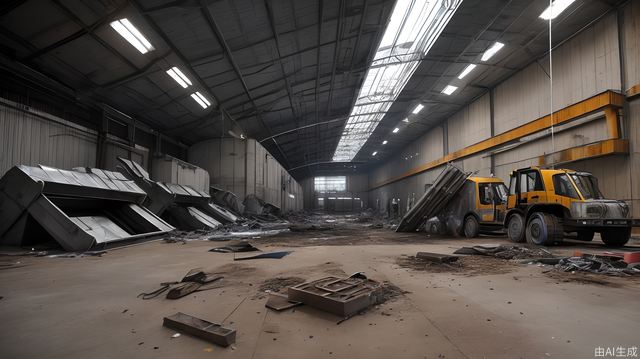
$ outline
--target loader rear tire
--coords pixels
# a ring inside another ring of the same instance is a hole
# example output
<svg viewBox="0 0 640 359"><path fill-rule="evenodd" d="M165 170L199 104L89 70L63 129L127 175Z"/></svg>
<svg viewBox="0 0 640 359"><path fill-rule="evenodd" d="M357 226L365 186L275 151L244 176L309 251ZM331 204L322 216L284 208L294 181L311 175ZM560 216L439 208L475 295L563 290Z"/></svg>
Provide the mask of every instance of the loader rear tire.
<svg viewBox="0 0 640 359"><path fill-rule="evenodd" d="M556 216L552 214L540 212L535 212L530 217L527 224L526 237L527 242L534 245L541 245L546 246L551 245L562 240L564 235L561 224Z"/></svg>
<svg viewBox="0 0 640 359"><path fill-rule="evenodd" d="M468 215L465 219L463 226L463 234L464 234L466 238L473 238L478 236L479 232L479 224L477 220L473 215Z"/></svg>
<svg viewBox="0 0 640 359"><path fill-rule="evenodd" d="M507 224L507 233L509 238L512 242L519 243L524 242L525 238L525 225L524 216L518 213L515 213L509 217Z"/></svg>

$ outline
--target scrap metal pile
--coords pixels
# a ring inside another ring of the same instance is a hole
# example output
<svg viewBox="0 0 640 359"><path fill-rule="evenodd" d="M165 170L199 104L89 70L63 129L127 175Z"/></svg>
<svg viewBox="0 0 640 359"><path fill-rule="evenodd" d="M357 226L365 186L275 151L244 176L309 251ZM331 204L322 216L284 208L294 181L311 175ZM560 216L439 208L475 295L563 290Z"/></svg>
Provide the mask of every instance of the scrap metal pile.
<svg viewBox="0 0 640 359"><path fill-rule="evenodd" d="M254 195L249 195L245 201L248 213L232 193L217 190L213 196L187 185L154 181L143 167L130 160L118 158L121 164L116 172L93 168L77 168L65 170L43 166L15 166L0 179L0 245L28 247L57 243L65 251L82 252L97 248L104 249L109 244L122 241L128 242L165 234L174 230L216 232L223 235L230 232L245 232L250 229L255 231L278 221L282 226L286 223L280 216L278 207L263 201ZM200 238L202 234L194 236Z"/></svg>
<svg viewBox="0 0 640 359"><path fill-rule="evenodd" d="M404 216L401 220L396 229L397 232L410 232L417 231L422 225L426 219L433 217L443 210L446 205L456 193L460 190L471 173L465 173L454 165L448 164L443 171L419 200Z"/></svg>

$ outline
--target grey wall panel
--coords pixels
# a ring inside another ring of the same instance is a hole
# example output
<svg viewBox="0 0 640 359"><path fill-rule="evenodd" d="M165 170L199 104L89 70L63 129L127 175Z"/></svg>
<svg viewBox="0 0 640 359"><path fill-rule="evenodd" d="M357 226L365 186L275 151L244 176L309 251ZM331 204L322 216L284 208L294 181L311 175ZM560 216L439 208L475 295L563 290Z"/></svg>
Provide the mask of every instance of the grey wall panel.
<svg viewBox="0 0 640 359"><path fill-rule="evenodd" d="M625 90L635 85L640 84L640 2L636 1L630 1L623 9L622 13L623 41L623 52L625 67Z"/></svg>
<svg viewBox="0 0 640 359"><path fill-rule="evenodd" d="M256 141L252 139L242 140L231 138L207 140L190 147L188 153L189 162L201 167L209 172L211 185L233 192L243 201L247 194L254 194L258 197L281 208L283 212L301 210L303 206L304 194L302 188L266 149Z"/></svg>
<svg viewBox="0 0 640 359"><path fill-rule="evenodd" d="M3 100L0 104L0 176L12 167L19 164L32 165L40 164L58 168L69 169L75 167L96 167L97 136L95 132L53 116L33 110L27 111L14 108L15 104L9 101Z"/></svg>
<svg viewBox="0 0 640 359"><path fill-rule="evenodd" d="M202 168L170 156L164 156L162 157L157 157L152 159L152 167L151 178L156 181L181 184L182 185L188 185L201 191L209 193L210 180L208 172Z"/></svg>
<svg viewBox="0 0 640 359"><path fill-rule="evenodd" d="M553 53L553 107L557 110L609 89L621 90L617 23L615 13L611 13L557 49ZM548 72L548 56L527 67L502 83L495 90L495 129L498 134L519 126L548 114L550 107L550 92Z"/></svg>
<svg viewBox="0 0 640 359"><path fill-rule="evenodd" d="M458 112L447 121L448 131L448 146L449 152L453 152L491 137L490 108L490 95L487 93Z"/></svg>

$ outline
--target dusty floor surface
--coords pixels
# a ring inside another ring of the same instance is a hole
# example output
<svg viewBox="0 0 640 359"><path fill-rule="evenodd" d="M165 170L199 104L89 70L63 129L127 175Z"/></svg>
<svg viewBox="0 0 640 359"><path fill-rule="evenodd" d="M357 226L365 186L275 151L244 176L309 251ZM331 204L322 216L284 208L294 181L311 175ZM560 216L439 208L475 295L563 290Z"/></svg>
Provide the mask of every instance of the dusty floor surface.
<svg viewBox="0 0 640 359"><path fill-rule="evenodd" d="M419 251L451 253L463 245L509 243L504 237L482 237L474 240L428 237L424 234L398 234L386 229L361 227L290 233L250 241L263 250L293 250L291 254L281 259L233 261L234 254L207 252L212 248L225 243L205 241L169 243L156 241L110 251L101 257L64 258L0 257L0 261L24 264L0 271L0 358L433 358L592 358L596 347L640 347L640 279L561 273L542 267L482 257L464 257L456 266L445 267L417 262L410 257ZM337 325L340 318L303 306L278 313L265 308L266 296L263 289L282 290L283 285L330 275L351 273L362 270L372 279L390 282L407 293ZM237 329L237 342L225 349L185 335L172 339L175 331L162 327L162 318L179 311ZM224 276L224 287L196 293L178 300L168 300L162 295L149 301L136 298L139 293L156 289L160 282L179 280L190 268L201 267ZM551 248L554 253L569 254L576 250L596 252L606 250L597 239L592 243L573 243Z"/></svg>

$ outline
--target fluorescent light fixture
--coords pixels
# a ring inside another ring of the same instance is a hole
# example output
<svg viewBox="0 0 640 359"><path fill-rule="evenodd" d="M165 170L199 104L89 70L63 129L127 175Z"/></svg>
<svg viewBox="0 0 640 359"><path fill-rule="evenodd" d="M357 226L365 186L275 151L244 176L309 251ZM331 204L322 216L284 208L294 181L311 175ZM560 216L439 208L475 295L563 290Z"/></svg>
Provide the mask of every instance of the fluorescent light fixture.
<svg viewBox="0 0 640 359"><path fill-rule="evenodd" d="M111 27L114 29L124 38L139 51L144 54L150 51L154 50L154 48L146 38L127 18L122 18L124 19L117 20L110 23Z"/></svg>
<svg viewBox="0 0 640 359"><path fill-rule="evenodd" d="M459 74L458 79L462 79L470 73L477 65L474 64L470 64Z"/></svg>
<svg viewBox="0 0 640 359"><path fill-rule="evenodd" d="M172 67L172 68L166 71L166 73L170 76L179 84L184 88L186 88L191 85L192 85L192 82L176 67Z"/></svg>
<svg viewBox="0 0 640 359"><path fill-rule="evenodd" d="M293 199L295 198L295 195L291 194L288 194L289 197Z"/></svg>
<svg viewBox="0 0 640 359"><path fill-rule="evenodd" d="M424 105L420 104L419 104L413 109L412 114L418 114L424 107Z"/></svg>
<svg viewBox="0 0 640 359"><path fill-rule="evenodd" d="M450 85L447 85L442 91L443 94L450 95L455 92L458 88L458 87Z"/></svg>
<svg viewBox="0 0 640 359"><path fill-rule="evenodd" d="M545 20L549 20L555 18L574 2L576 0L556 0L542 12L539 17Z"/></svg>
<svg viewBox="0 0 640 359"><path fill-rule="evenodd" d="M375 150L372 154L372 156L376 156L378 152L376 151Z"/></svg>
<svg viewBox="0 0 640 359"><path fill-rule="evenodd" d="M503 47L504 47L504 43L499 42L495 42L490 48L486 50L482 56L481 60L484 61L482 62L487 61L492 57Z"/></svg>
<svg viewBox="0 0 640 359"><path fill-rule="evenodd" d="M397 0L383 35L365 75L360 89L345 125L340 139L333 156L333 161L345 162L352 161L363 147L384 117L422 61L428 53L463 0Z"/></svg>
<svg viewBox="0 0 640 359"><path fill-rule="evenodd" d="M409 119L408 118L404 118L402 121L406 123L409 123Z"/></svg>
<svg viewBox="0 0 640 359"><path fill-rule="evenodd" d="M196 93L192 93L191 96L201 107L205 109L211 105L211 103L199 92L194 92Z"/></svg>
<svg viewBox="0 0 640 359"><path fill-rule="evenodd" d="M385 139L382 143L382 145L384 145L388 143L387 139L386 141Z"/></svg>
<svg viewBox="0 0 640 359"><path fill-rule="evenodd" d="M395 129L391 132L395 133L399 132L399 128L398 127L394 128Z"/></svg>

